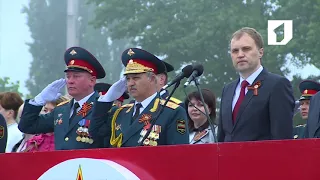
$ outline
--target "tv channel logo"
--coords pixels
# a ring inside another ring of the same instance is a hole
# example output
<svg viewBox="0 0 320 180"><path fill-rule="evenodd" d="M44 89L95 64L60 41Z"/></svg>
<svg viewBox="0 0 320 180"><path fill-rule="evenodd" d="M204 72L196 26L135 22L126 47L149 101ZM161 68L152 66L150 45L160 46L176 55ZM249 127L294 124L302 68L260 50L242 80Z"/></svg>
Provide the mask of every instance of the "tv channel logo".
<svg viewBox="0 0 320 180"><path fill-rule="evenodd" d="M286 45L293 37L293 21L291 20L268 20L268 45ZM282 25L282 24L284 25L284 29L283 34L284 32L284 38L279 43L277 40L277 35L275 31L278 27Z"/></svg>

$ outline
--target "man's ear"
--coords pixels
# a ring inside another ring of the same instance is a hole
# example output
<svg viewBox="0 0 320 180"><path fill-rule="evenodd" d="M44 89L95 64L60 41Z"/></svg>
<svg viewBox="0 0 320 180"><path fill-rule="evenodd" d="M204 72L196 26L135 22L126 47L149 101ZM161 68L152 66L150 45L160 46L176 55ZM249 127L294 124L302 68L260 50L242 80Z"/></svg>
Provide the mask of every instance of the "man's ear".
<svg viewBox="0 0 320 180"><path fill-rule="evenodd" d="M264 49L262 48L260 48L259 51L259 59L261 59L262 58L264 53Z"/></svg>

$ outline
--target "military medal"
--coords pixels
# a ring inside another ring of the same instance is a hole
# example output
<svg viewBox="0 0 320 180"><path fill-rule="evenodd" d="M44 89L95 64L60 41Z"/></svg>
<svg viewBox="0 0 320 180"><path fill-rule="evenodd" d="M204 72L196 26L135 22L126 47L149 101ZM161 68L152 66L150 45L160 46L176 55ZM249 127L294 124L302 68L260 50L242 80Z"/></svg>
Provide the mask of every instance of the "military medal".
<svg viewBox="0 0 320 180"><path fill-rule="evenodd" d="M81 142L86 142L86 138L84 137L82 137L81 140Z"/></svg>
<svg viewBox="0 0 320 180"><path fill-rule="evenodd" d="M58 122L59 125L61 125L63 121L61 120L63 119L59 119Z"/></svg>
<svg viewBox="0 0 320 180"><path fill-rule="evenodd" d="M143 144L148 146L150 142L150 140L149 139L145 139L143 143Z"/></svg>
<svg viewBox="0 0 320 180"><path fill-rule="evenodd" d="M94 142L93 139L90 138L89 140L89 144L92 144Z"/></svg>
<svg viewBox="0 0 320 180"><path fill-rule="evenodd" d="M81 141L81 137L79 136L77 136L76 138L76 142L77 140L78 142Z"/></svg>

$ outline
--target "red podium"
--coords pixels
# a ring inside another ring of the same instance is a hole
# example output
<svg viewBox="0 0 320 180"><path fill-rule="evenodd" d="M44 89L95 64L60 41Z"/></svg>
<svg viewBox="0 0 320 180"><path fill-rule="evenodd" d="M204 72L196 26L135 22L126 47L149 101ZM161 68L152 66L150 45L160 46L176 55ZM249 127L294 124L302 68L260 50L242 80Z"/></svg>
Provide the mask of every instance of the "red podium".
<svg viewBox="0 0 320 180"><path fill-rule="evenodd" d="M39 179L62 180L66 179L83 180L127 179L166 180L176 179L180 180L201 180L205 179L222 180L231 180L235 179L240 180L307 180L320 179L320 173L318 165L320 158L320 140L314 139L306 140L270 141L256 142L234 143L228 143L197 145L166 146L156 147L122 148L64 151L29 153L18 153L0 154L1 167L0 170L0 180L34 180Z"/></svg>

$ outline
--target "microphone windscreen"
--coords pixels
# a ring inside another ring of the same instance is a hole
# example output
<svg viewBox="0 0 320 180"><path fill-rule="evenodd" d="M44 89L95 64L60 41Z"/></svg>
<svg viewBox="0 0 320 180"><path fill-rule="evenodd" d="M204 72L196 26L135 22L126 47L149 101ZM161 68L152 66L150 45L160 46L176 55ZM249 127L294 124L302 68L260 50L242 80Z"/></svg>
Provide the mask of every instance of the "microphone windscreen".
<svg viewBox="0 0 320 180"><path fill-rule="evenodd" d="M185 66L182 70L183 74L185 75L183 76L187 78L190 77L191 73L192 75L193 70L193 66L192 65L189 65Z"/></svg>
<svg viewBox="0 0 320 180"><path fill-rule="evenodd" d="M203 65L199 64L198 64L196 65L195 65L193 70L197 70L198 74L197 72L197 76L201 76L203 74L204 70L204 69Z"/></svg>

